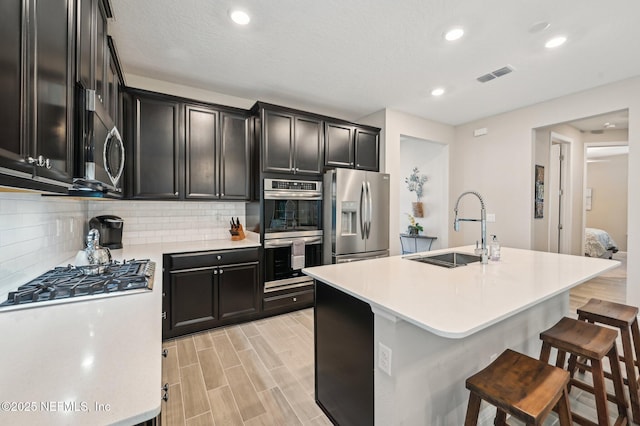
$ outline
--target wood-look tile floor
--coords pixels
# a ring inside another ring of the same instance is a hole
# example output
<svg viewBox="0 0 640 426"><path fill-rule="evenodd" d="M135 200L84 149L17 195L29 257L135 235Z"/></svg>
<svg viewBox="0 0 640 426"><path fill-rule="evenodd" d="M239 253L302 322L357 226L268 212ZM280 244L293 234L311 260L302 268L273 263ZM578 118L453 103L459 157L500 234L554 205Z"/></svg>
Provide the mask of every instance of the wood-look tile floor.
<svg viewBox="0 0 640 426"><path fill-rule="evenodd" d="M162 424L168 426L184 425L193 426L199 425L216 426L241 425L252 426L265 425L332 425L315 403L314 392L313 309L304 310L239 325L230 326L166 341L162 344L169 352L163 363L163 383L169 383L169 400L162 405Z"/></svg>

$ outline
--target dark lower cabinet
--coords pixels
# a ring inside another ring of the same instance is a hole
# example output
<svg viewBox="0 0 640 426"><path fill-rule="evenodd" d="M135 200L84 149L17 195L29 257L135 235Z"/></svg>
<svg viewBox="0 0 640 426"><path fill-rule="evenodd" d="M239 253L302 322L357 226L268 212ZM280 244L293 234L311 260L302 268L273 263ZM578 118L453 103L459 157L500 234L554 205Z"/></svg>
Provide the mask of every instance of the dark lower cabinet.
<svg viewBox="0 0 640 426"><path fill-rule="evenodd" d="M163 305L163 335L164 339L205 330L219 326L250 319L259 312L262 294L259 278L259 248L253 248L163 255L164 272Z"/></svg>
<svg viewBox="0 0 640 426"><path fill-rule="evenodd" d="M315 323L315 395L317 403L334 424L344 426L353 425L374 425L374 318L370 306L366 303L317 280L314 315Z"/></svg>
<svg viewBox="0 0 640 426"><path fill-rule="evenodd" d="M239 317L257 313L259 308L259 285L258 272L259 274L258 261L250 263L244 264L223 266L218 269L217 273L219 292L219 314L221 320Z"/></svg>

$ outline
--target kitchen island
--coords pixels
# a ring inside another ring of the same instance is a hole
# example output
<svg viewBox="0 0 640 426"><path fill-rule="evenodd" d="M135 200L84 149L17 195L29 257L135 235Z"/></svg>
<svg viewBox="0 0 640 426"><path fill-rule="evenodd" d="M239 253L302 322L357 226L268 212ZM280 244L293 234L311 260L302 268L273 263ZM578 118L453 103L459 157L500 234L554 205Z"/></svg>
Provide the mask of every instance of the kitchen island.
<svg viewBox="0 0 640 426"><path fill-rule="evenodd" d="M557 322L562 316L575 315L569 311L569 289L618 265L615 261L508 248L502 248L502 260L484 265L477 263L450 269L413 261L414 255L308 268L302 271L317 280L316 295L316 398L323 410L339 424L398 424L463 425L468 395L464 384L466 378L483 368L507 347L537 358L540 348L539 333ZM495 411L483 410L481 420L488 424L493 422L487 418ZM452 250L472 254L473 247L463 247Z"/></svg>
<svg viewBox="0 0 640 426"><path fill-rule="evenodd" d="M0 332L3 337L1 359L3 367L0 373L0 425L134 425L154 418L161 412L162 394L162 299L163 287L162 260L164 254L255 247L260 247L260 242L248 239L240 241L218 240L157 244L132 245L111 252L114 260L134 259L149 259L156 263L152 290L134 290L126 294L116 292L0 308ZM47 269L33 272L34 278ZM75 262L73 257L62 265Z"/></svg>

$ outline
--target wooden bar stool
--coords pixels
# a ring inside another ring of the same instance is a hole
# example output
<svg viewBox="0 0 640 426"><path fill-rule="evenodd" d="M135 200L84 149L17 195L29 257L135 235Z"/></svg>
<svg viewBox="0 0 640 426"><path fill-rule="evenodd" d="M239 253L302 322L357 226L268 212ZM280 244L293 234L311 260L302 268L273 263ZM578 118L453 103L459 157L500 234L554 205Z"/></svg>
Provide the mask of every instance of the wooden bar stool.
<svg viewBox="0 0 640 426"><path fill-rule="evenodd" d="M557 351L556 367L564 368L566 353L570 354L567 368L571 377L568 387L570 391L572 385L593 394L595 398L598 422L596 423L573 412L572 417L575 422L582 425L605 426L610 425L609 420L607 403L608 399L615 403L618 409L618 416L614 425L628 425L627 402L623 390L623 385L616 344L617 332L612 329L565 317L552 327L539 335L543 342L541 352L540 361L549 362L551 348L555 347ZM578 356L583 357L590 362L593 381L593 385L574 379ZM608 395L605 387L602 360L607 356L611 364L612 376L615 395Z"/></svg>
<svg viewBox="0 0 640 426"><path fill-rule="evenodd" d="M634 423L640 423L640 395L639 376L636 369L640 355L640 334L637 317L640 310L636 307L595 299L591 299L587 304L577 310L579 320L587 321L591 323L598 323L614 327L619 329L622 342L622 353L619 358L625 364L627 377L624 381L628 387L633 418ZM604 374L608 377L608 373Z"/></svg>
<svg viewBox="0 0 640 426"><path fill-rule="evenodd" d="M529 426L541 424L553 408L557 406L561 426L571 426L571 418L567 387L569 380L568 372L514 351L507 349L487 367L466 380L466 386L470 391L469 401L465 421L465 426L473 426L477 424L481 401L485 400L498 408L494 425L506 425L506 415L509 414Z"/></svg>

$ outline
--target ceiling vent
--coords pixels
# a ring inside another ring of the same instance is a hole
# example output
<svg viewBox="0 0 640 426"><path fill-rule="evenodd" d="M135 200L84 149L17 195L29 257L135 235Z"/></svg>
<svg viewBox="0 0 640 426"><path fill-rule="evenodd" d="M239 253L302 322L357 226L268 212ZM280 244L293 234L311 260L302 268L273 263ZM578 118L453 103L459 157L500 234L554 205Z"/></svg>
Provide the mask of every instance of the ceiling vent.
<svg viewBox="0 0 640 426"><path fill-rule="evenodd" d="M481 83L485 83L494 79L505 75L510 73L514 71L513 67L509 65L506 66L501 68L490 73L481 76L476 79Z"/></svg>

